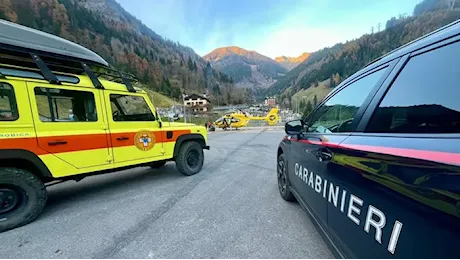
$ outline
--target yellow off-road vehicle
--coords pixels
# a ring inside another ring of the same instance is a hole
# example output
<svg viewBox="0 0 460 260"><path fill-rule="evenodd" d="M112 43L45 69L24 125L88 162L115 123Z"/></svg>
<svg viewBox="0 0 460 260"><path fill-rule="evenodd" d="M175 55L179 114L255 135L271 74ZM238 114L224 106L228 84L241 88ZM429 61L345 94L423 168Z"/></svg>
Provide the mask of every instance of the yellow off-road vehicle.
<svg viewBox="0 0 460 260"><path fill-rule="evenodd" d="M136 79L130 75L113 70L104 59L84 47L52 35L4 21L0 20L0 113L0 232L26 224L33 220L42 212L47 200L46 185L68 180L80 180L86 176L111 172L132 167L142 166L161 167L168 161L175 161L178 170L185 175L193 175L201 170L204 160L203 149L210 149L207 145L207 133L204 127L190 124L162 122L145 91L132 86Z"/></svg>

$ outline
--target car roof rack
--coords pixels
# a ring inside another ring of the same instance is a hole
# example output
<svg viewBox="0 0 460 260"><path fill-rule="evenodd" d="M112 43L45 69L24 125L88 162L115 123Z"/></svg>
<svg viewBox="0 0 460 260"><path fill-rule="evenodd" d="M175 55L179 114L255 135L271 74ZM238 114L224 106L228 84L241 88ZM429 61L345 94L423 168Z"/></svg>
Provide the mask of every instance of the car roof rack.
<svg viewBox="0 0 460 260"><path fill-rule="evenodd" d="M99 77L115 82L125 84L129 92L137 92L133 86L137 81L134 75L126 73L122 73L111 67L105 60L95 53L84 47L72 42L56 36L30 28L16 24L0 19L0 47L0 64L6 64L28 69L35 67L39 69L44 79L53 84L62 84L58 78L57 73L67 73L80 75L85 74L89 77L96 89L104 89L103 84L99 81ZM0 73L0 78L5 76Z"/></svg>

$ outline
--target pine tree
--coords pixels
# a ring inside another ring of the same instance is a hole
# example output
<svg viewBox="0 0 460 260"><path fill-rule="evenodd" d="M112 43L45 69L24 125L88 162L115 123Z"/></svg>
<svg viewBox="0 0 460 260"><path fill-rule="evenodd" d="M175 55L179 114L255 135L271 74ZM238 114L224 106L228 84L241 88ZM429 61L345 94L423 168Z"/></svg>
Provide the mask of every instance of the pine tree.
<svg viewBox="0 0 460 260"><path fill-rule="evenodd" d="M316 107L317 105L317 97L315 94L313 101L313 107Z"/></svg>
<svg viewBox="0 0 460 260"><path fill-rule="evenodd" d="M166 96L170 96L171 92L171 85L168 78L165 78L162 83L161 88L161 92Z"/></svg>
<svg viewBox="0 0 460 260"><path fill-rule="evenodd" d="M313 109L312 105L310 101L308 101L307 105L306 105L304 110L303 115L304 118L308 116L312 111Z"/></svg>
<svg viewBox="0 0 460 260"><path fill-rule="evenodd" d="M330 78L330 82L329 86L330 88L334 88L335 86L334 78L333 74Z"/></svg>
<svg viewBox="0 0 460 260"><path fill-rule="evenodd" d="M229 91L227 93L227 103L230 104L231 102L231 95Z"/></svg>
<svg viewBox="0 0 460 260"><path fill-rule="evenodd" d="M171 88L171 97L176 98L176 99L180 98L181 93L179 88L173 87L175 88Z"/></svg>
<svg viewBox="0 0 460 260"><path fill-rule="evenodd" d="M304 101L302 99L299 104L299 110L303 111L306 105Z"/></svg>
<svg viewBox="0 0 460 260"><path fill-rule="evenodd" d="M194 70L193 69L193 62L190 56L189 55L188 62L188 66L190 71Z"/></svg>

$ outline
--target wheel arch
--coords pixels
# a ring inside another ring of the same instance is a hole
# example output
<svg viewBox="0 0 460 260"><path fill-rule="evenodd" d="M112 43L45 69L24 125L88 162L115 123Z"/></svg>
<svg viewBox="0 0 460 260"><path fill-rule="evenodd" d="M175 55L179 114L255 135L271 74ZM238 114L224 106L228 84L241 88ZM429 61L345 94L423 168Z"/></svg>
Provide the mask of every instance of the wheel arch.
<svg viewBox="0 0 460 260"><path fill-rule="evenodd" d="M284 154L284 151L282 147L278 147L277 156L278 157L282 154Z"/></svg>
<svg viewBox="0 0 460 260"><path fill-rule="evenodd" d="M285 140L281 141L278 147L277 153L277 157L281 155L281 154L285 154L283 155L288 156L289 150L289 146L287 146L285 141L283 141Z"/></svg>
<svg viewBox="0 0 460 260"><path fill-rule="evenodd" d="M283 142L281 142L279 146L277 151L277 155L276 159L278 160L279 156L282 154L284 155L285 165L285 170L287 171L286 176L286 177L289 181L289 165L288 160L289 162L289 147L286 147L286 144Z"/></svg>
<svg viewBox="0 0 460 260"><path fill-rule="evenodd" d="M199 134L192 133L190 134L186 134L179 136L175 143L173 156L176 157L182 144L186 142L193 141L195 141L199 143L203 149L207 149L206 142L203 135Z"/></svg>
<svg viewBox="0 0 460 260"><path fill-rule="evenodd" d="M40 158L35 154L31 152L26 150L16 149L7 149L3 150L0 150L0 166L7 167L12 167L19 168L30 171L30 172L38 177L43 180L49 180L53 178L52 174Z"/></svg>

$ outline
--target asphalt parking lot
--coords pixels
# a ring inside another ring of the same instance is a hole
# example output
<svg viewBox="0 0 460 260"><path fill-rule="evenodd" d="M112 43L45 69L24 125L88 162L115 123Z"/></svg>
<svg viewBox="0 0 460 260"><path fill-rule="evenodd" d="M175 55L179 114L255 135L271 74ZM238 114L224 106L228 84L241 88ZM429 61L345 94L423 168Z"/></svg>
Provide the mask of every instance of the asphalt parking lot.
<svg viewBox="0 0 460 260"><path fill-rule="evenodd" d="M205 151L205 164L202 172L194 176L186 177L177 172L174 163L169 163L161 169L140 168L87 178L79 182L68 182L50 187L48 204L42 215L34 223L0 234L0 258L332 258L333 256L305 211L296 203L285 202L278 194L276 178L276 148L283 135L282 129L253 129L209 133L210 151Z"/></svg>

